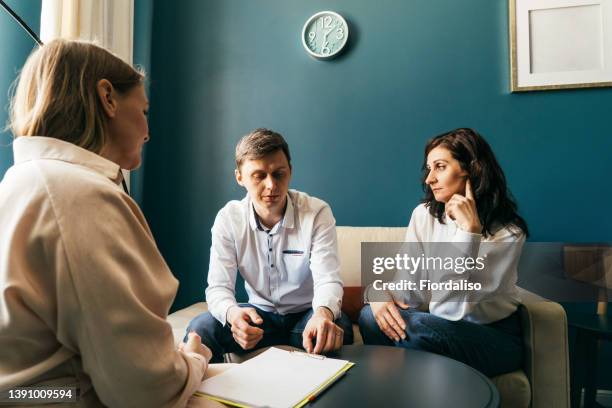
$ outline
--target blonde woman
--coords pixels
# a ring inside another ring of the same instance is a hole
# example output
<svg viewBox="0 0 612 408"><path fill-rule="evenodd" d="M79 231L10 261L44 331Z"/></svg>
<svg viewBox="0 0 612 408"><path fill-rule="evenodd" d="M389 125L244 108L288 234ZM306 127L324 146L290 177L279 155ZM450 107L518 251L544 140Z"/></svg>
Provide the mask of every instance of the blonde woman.
<svg viewBox="0 0 612 408"><path fill-rule="evenodd" d="M148 103L143 84L143 74L105 50L90 43L55 40L33 52L22 70L10 108L10 127L16 138L13 144L15 164L7 172L0 185L0 392L20 386L76 386L79 390L79 406L146 407L185 406L203 378L211 353L195 333L176 350L172 330L165 320L178 285L161 255L139 207L121 188L122 176L120 169L134 169L140 165L142 145L149 139L147 120Z"/></svg>

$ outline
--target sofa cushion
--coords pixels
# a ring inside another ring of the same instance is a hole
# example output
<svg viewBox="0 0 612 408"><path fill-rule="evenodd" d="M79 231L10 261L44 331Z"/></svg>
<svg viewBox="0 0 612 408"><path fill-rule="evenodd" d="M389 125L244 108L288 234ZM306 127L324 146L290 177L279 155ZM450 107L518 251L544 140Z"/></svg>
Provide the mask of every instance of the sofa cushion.
<svg viewBox="0 0 612 408"><path fill-rule="evenodd" d="M336 228L338 239L338 253L341 265L340 273L344 286L344 290L342 310L355 323L358 321L359 313L363 305L363 289L361 285L361 242L396 242L403 241L405 234L406 228L402 227L354 227L338 226Z"/></svg>
<svg viewBox="0 0 612 408"><path fill-rule="evenodd" d="M341 266L340 274L345 287L361 287L361 242L401 242L404 240L406 229L405 227L358 227L336 226L338 242L338 255L340 260Z"/></svg>

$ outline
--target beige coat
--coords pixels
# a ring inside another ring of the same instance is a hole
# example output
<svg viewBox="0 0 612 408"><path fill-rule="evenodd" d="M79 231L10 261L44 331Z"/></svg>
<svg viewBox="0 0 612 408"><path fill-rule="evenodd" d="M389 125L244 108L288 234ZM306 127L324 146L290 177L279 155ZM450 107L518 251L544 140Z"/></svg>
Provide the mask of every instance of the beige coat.
<svg viewBox="0 0 612 408"><path fill-rule="evenodd" d="M114 407L128 406L139 407L184 406L203 378L207 363L200 355L176 351L171 328L165 320L178 285L161 255L139 207L120 187L120 169L116 164L67 142L45 137L19 137L14 142L15 165L8 170L0 185L0 390L30 384L76 385L82 391L81 406L107 405Z"/></svg>

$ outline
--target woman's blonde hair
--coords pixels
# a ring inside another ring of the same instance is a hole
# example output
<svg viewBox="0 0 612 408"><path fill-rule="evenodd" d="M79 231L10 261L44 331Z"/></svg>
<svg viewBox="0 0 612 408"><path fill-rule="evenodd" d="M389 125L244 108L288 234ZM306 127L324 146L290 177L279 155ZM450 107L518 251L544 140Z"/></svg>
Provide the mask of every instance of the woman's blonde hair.
<svg viewBox="0 0 612 408"><path fill-rule="evenodd" d="M15 136L45 136L64 140L96 153L100 153L106 142L105 130L106 126L106 117L97 92L97 84L102 79L107 79L118 93L123 94L144 81L144 74L103 48L92 43L57 39L50 42L34 51L29 57L18 77L14 95L10 104L10 112L9 127Z"/></svg>

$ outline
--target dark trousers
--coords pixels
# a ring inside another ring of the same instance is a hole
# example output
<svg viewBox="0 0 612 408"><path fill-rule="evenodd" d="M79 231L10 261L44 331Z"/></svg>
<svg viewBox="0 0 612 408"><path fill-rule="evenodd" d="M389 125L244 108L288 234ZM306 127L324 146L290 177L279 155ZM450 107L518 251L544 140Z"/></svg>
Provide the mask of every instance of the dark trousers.
<svg viewBox="0 0 612 408"><path fill-rule="evenodd" d="M190 322L187 329L187 333L193 330L202 338L202 342L210 348L213 354L211 363L218 363L223 362L223 354L228 353L243 354L261 348L276 345L290 345L297 348L302 348L302 334L313 313L312 308L303 312L282 315L277 313L264 311L250 304L240 304L239 307L254 307L264 323L256 326L264 330L263 337L253 349L245 350L234 340L229 324L223 325L208 312L199 315ZM343 312L340 318L334 322L344 330L343 344L353 344L352 322Z"/></svg>
<svg viewBox="0 0 612 408"><path fill-rule="evenodd" d="M368 304L361 311L359 321L359 327L365 344L387 345L431 352L449 357L462 362L478 370L487 376L491 377L517 370L522 367L523 357L523 346L520 317L518 311L506 318L490 324L480 324L464 321L451 321L425 312L421 312L414 309L399 310L406 324L406 339L398 342L393 341L382 332L377 323Z"/></svg>

